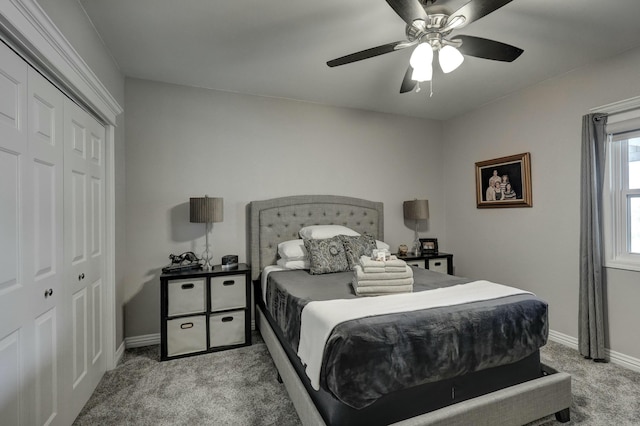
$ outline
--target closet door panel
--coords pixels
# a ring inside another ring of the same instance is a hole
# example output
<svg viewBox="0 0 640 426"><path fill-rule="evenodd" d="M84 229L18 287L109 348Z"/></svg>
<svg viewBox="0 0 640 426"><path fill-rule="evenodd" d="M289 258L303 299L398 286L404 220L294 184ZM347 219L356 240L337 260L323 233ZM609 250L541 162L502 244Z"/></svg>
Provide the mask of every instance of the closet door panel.
<svg viewBox="0 0 640 426"><path fill-rule="evenodd" d="M2 386L0 386L0 417L6 424L15 425L27 424L22 414L21 406L25 404L24 399L19 391L22 387L21 367L21 346L20 331L18 330L0 339L0 375L2 378Z"/></svg>
<svg viewBox="0 0 640 426"><path fill-rule="evenodd" d="M25 217L25 247L31 255L25 261L31 287L29 294L34 316L32 320L34 335L33 363L31 367L35 382L32 393L34 424L41 425L55 425L64 423L59 414L64 406L63 395L58 391L60 384L59 377L64 369L65 357L58 357L58 349L65 347L65 335L64 318L58 317L65 309L63 278L63 128L64 96L37 72L29 67L28 82L28 122L29 162L31 210Z"/></svg>
<svg viewBox="0 0 640 426"><path fill-rule="evenodd" d="M57 415L58 409L58 370L57 366L58 360L57 352L58 348L57 342L58 338L57 310L54 308L46 312L36 319L36 342L35 353L36 363L39 367L39 373L36 377L35 396L35 403L36 425L52 424Z"/></svg>
<svg viewBox="0 0 640 426"><path fill-rule="evenodd" d="M29 298L29 292L32 286L27 267L28 250L25 245L26 212L31 210L31 200L28 196L30 184L28 141L26 125L27 115L27 65L4 44L0 44L0 264L0 374L2 386L0 386L0 422L21 425L30 424L30 367L31 363L30 352L33 348L33 333L32 322L35 317Z"/></svg>
<svg viewBox="0 0 640 426"><path fill-rule="evenodd" d="M0 256L0 297L9 300L7 294L17 290L21 286L20 279L20 233L21 225L19 220L21 211L20 204L20 156L15 153L0 150L0 181L2 185L0 189L0 236L0 252L4 255Z"/></svg>
<svg viewBox="0 0 640 426"><path fill-rule="evenodd" d="M68 278L66 282L71 293L71 322L73 329L72 349L73 353L72 389L70 390L72 411L77 414L90 396L105 370L102 323L103 319L104 288L103 284L104 268L104 178L104 127L78 106L67 100L65 104L65 253L65 270Z"/></svg>

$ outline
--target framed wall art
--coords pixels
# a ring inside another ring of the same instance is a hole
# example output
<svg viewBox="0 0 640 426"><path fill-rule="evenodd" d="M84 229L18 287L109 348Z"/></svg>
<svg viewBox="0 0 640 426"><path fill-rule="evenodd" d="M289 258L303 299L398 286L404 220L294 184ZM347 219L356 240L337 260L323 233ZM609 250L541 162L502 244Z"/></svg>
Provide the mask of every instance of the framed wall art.
<svg viewBox="0 0 640 426"><path fill-rule="evenodd" d="M530 153L524 153L475 163L476 167L476 192L477 208L532 207L531 171L530 158Z"/></svg>

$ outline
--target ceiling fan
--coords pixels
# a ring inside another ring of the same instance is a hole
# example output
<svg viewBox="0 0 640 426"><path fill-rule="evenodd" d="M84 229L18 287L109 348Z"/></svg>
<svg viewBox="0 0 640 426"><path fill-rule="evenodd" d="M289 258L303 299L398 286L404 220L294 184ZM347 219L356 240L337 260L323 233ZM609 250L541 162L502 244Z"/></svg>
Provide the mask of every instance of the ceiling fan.
<svg viewBox="0 0 640 426"><path fill-rule="evenodd" d="M438 13L428 13L427 8L438 0L386 0L391 7L406 23L406 40L394 42L368 49L328 61L327 66L332 67L343 65L415 46L399 92L403 94L414 89L419 82L432 80L433 68L432 63L434 55L438 55L438 61L443 72L448 73L456 69L464 60L464 55L499 61L512 62L522 54L523 50L507 44L474 36L458 35L448 38L453 30L459 29L495 11L513 0L471 0L450 15L439 10Z"/></svg>

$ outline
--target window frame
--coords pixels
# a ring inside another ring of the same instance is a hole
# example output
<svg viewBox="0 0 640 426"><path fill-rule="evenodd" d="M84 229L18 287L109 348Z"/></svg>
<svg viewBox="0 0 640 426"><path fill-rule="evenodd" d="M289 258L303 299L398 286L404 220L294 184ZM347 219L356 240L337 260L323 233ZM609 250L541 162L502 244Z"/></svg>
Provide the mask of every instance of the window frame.
<svg viewBox="0 0 640 426"><path fill-rule="evenodd" d="M603 209L605 253L605 267L626 270L640 271L640 253L631 253L630 198L640 198L640 189L628 189L629 171L628 164L628 140L640 137L640 128L638 131L617 135L608 135L603 197Z"/></svg>

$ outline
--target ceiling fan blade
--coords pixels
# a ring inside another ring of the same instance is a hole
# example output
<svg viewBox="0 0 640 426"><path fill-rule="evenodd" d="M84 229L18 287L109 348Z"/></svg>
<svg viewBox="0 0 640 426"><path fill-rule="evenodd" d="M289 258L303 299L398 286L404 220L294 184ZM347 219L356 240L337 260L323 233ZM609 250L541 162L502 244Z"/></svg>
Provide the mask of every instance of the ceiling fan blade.
<svg viewBox="0 0 640 426"><path fill-rule="evenodd" d="M328 61L327 64L329 67L333 67L342 65L366 59L409 47L411 44L404 41L399 41L390 43L361 51Z"/></svg>
<svg viewBox="0 0 640 426"><path fill-rule="evenodd" d="M513 0L471 0L452 14L447 21L452 23L456 17L461 16L465 17L463 22L455 27L460 28L491 13L512 1Z"/></svg>
<svg viewBox="0 0 640 426"><path fill-rule="evenodd" d="M411 78L413 73L413 68L409 65L404 77L402 83L400 90L400 93L404 93L412 91L415 87L417 83L417 81L416 81Z"/></svg>
<svg viewBox="0 0 640 426"><path fill-rule="evenodd" d="M458 35L453 38L452 41L460 40L463 44L457 49L464 55L487 59L508 62L512 62L518 58L524 51L520 48L496 41L472 36Z"/></svg>
<svg viewBox="0 0 640 426"><path fill-rule="evenodd" d="M426 22L427 18L427 14L422 6L418 0L386 0L393 10L410 26L414 20L420 19Z"/></svg>

